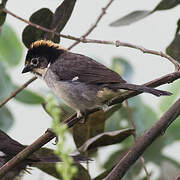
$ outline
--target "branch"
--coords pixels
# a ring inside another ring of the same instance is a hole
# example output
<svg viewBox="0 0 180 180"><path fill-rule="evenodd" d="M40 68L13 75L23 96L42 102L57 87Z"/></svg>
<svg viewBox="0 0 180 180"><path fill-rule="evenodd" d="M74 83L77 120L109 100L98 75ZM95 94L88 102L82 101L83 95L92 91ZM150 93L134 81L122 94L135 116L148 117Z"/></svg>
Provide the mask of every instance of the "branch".
<svg viewBox="0 0 180 180"><path fill-rule="evenodd" d="M11 93L8 97L1 102L0 103L0 108L10 100L14 97L26 87L35 80L38 78L36 77L34 77L29 80L16 90Z"/></svg>
<svg viewBox="0 0 180 180"><path fill-rule="evenodd" d="M13 168L22 161L28 156L40 148L55 137L53 133L49 131L46 132L46 133L37 139L34 143L27 147L22 151L15 156L15 157L8 161L5 165L0 168L0 178L11 169ZM151 87L155 87L159 86L163 84L170 83L180 78L180 72L176 72L172 73L145 84ZM111 101L109 105L117 104L118 103L122 103L124 100L142 93L140 93L129 91L126 93L124 93L123 97L118 97L116 100L116 98L112 101ZM64 123L66 123L68 127L69 128L73 126L75 124L80 121L81 118L77 118L76 116L73 116L64 121ZM87 111L87 115L91 114L99 110L99 107L88 112Z"/></svg>
<svg viewBox="0 0 180 180"><path fill-rule="evenodd" d="M156 79L142 85L149 87L156 87L160 86L164 84L168 84L173 82L174 81L178 79L180 79L180 71L176 71L178 72L171 73ZM141 92L129 91L122 93L122 95L118 97L116 97L113 99L109 101L109 105L113 105L118 103L122 103L125 100L135 96L139 94L141 94Z"/></svg>
<svg viewBox="0 0 180 180"><path fill-rule="evenodd" d="M180 70L180 64L174 59L170 56L165 53L156 51L155 50L151 50L141 46L135 45L130 43L122 42L118 40L114 41L100 40L91 39L81 38L73 37L75 36L61 34L56 31L41 26L37 24L31 22L22 18L11 12L5 8L4 7L3 11L26 23L38 29L42 30L46 32L53 33L58 36L69 39L74 40L78 42L87 43L95 43L100 44L113 45L117 47L121 46L124 47L128 47L142 51L144 53L152 54L155 55L163 57L167 59L172 63L173 63L175 67L175 71L176 71ZM71 48L73 47L68 47ZM92 31L91 29L90 31Z"/></svg>
<svg viewBox="0 0 180 180"><path fill-rule="evenodd" d="M72 37L74 36L60 34L56 31L53 30L55 29L49 29L41 26L37 24L31 22L23 18L22 18L19 16L8 10L9 9L4 8L3 11L8 14L28 24L36 28L49 33L54 33L54 34L63 38L65 38L73 40L80 41L80 38Z"/></svg>
<svg viewBox="0 0 180 180"><path fill-rule="evenodd" d="M102 18L106 13L106 11L112 3L114 0L110 0L108 4L103 8L102 7L102 11L101 14L100 14L95 22L84 35L82 35L80 39L84 39L95 29ZM68 49L70 50L71 49L75 46L81 42L79 41L77 41L71 45Z"/></svg>
<svg viewBox="0 0 180 180"><path fill-rule="evenodd" d="M144 85L151 87L156 87L160 86L164 84L171 83L176 80L179 79L180 79L180 71L176 71L178 72L171 73L157 79L151 81L147 83L143 84ZM108 106L114 105L119 103L123 103L125 100L133 97L137 95L142 93L143 92L127 91L123 93L118 97L116 97L109 101ZM77 118L75 114L73 117L71 117L64 121L70 129L73 125L80 121L81 117ZM96 109L89 110L87 113L87 115L91 114L98 111L100 109L98 108L94 108Z"/></svg>
<svg viewBox="0 0 180 180"><path fill-rule="evenodd" d="M170 125L180 114L180 99L178 99L175 104L170 107L169 109L160 119L154 126L144 133L144 134L136 143L127 153L113 169L105 179L106 180L112 180L121 179L127 171L136 161L151 144L160 136L164 134L166 130Z"/></svg>
<svg viewBox="0 0 180 180"><path fill-rule="evenodd" d="M144 53L151 54L163 57L169 60L175 67L175 71L176 71L180 70L180 65L177 61L167 54L160 51L161 52L157 51L148 49L142 46L136 45L130 43L122 42L118 40L114 41L101 40L89 39L81 39L80 41L84 43L95 43L100 44L113 45L117 47L123 46L121 47L127 47L139 50L143 52Z"/></svg>
<svg viewBox="0 0 180 180"><path fill-rule="evenodd" d="M131 122L131 124L134 130L133 136L135 143L136 143L138 139L137 138L136 128L134 120L132 113L130 106L129 108L128 100L125 101L128 113L129 118ZM146 167L144 158L142 155L140 158L140 161L144 170L146 174L147 180L150 180L150 175Z"/></svg>
<svg viewBox="0 0 180 180"><path fill-rule="evenodd" d="M121 46L133 48L141 51L144 53L156 55L163 57L167 59L172 63L173 63L175 67L175 71L176 71L180 70L180 65L177 61L167 54L160 51L160 52L153 50L148 49L141 46L130 44L132 43L127 43L121 42L118 40L116 41L116 45L117 47Z"/></svg>
<svg viewBox="0 0 180 180"><path fill-rule="evenodd" d="M54 133L53 133L49 131L48 130L45 134L40 137L32 144L28 146L23 150L15 156L0 168L0 179L10 170L17 165L22 161L25 159L34 152L40 148L51 140L55 137Z"/></svg>

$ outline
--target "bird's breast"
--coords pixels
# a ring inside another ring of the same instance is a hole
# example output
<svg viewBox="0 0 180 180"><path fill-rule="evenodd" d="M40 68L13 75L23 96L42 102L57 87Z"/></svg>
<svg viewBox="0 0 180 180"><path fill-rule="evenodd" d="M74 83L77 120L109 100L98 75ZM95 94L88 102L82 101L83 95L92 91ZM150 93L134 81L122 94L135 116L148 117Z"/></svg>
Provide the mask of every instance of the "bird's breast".
<svg viewBox="0 0 180 180"><path fill-rule="evenodd" d="M64 100L66 104L73 108L73 109L78 110L84 111L86 109L90 109L95 107L96 105L96 95L98 91L98 87L90 85L85 84L78 81L78 78L75 78L71 80L67 81L62 81L58 80L61 79L53 72L52 72L49 68L44 77L44 79L46 82L49 88L59 97L63 100Z"/></svg>

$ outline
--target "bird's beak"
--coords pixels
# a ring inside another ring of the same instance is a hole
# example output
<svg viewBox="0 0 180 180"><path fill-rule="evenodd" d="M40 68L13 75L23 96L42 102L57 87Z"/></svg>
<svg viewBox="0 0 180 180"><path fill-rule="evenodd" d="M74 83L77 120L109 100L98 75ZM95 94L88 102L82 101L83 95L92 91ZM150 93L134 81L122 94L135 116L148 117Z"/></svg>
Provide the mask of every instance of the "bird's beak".
<svg viewBox="0 0 180 180"><path fill-rule="evenodd" d="M26 65L23 70L22 73L26 73L31 71L33 68L33 66L31 65Z"/></svg>

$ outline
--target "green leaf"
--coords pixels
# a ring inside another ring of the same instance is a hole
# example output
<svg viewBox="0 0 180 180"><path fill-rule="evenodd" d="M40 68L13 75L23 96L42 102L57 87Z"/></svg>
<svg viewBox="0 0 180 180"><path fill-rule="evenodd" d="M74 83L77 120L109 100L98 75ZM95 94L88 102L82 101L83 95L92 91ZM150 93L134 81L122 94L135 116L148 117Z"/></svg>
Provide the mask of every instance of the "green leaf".
<svg viewBox="0 0 180 180"><path fill-rule="evenodd" d="M8 129L13 125L14 119L11 113L8 109L9 108L7 108L4 106L0 108L0 129L4 131L10 130Z"/></svg>
<svg viewBox="0 0 180 180"><path fill-rule="evenodd" d="M120 146L118 150L111 153L111 154L105 162L104 161L103 167L106 169L108 169L112 167L117 164L120 160L125 154L128 150L127 148L120 148Z"/></svg>
<svg viewBox="0 0 180 180"><path fill-rule="evenodd" d="M81 152L85 152L89 150L98 148L99 147L115 144L119 143L128 137L133 134L134 130L132 129L122 129L124 130L120 130L114 131L106 132L96 135L98 136L93 137L88 140L80 147L77 149Z"/></svg>
<svg viewBox="0 0 180 180"><path fill-rule="evenodd" d="M51 176L55 177L56 178L60 179L59 173L57 172L56 167L56 163L49 163L43 164L45 163L38 163L40 164L35 164L35 168L36 167L42 171L50 175Z"/></svg>
<svg viewBox="0 0 180 180"><path fill-rule="evenodd" d="M151 11L139 11L141 10L132 12L129 14L123 17L118 19L119 20L116 20L110 24L110 26L115 27L129 25L142 19L146 17L151 14Z"/></svg>
<svg viewBox="0 0 180 180"><path fill-rule="evenodd" d="M72 180L78 180L82 178L82 179L86 180L90 180L90 176L87 170L81 165L78 162L82 160L83 161L87 160L85 159L87 158L82 156L77 155L73 156L75 161L74 165L78 170L77 175L76 173ZM42 163L35 163L31 165L34 167L36 167L41 170L50 175L59 179L60 177L59 172L57 172L56 163L46 163L40 162ZM49 158L50 160L56 157L54 153L54 150L47 148L41 148L35 153L36 157L40 158L47 160ZM64 162L60 162L58 163L62 163ZM79 158L77 157L79 156Z"/></svg>
<svg viewBox="0 0 180 180"><path fill-rule="evenodd" d="M121 108L121 105L118 104L118 105L113 106L106 111L101 110L88 116L88 118L85 124L78 123L73 126L73 136L75 143L77 147L77 148L81 146L83 144L89 139L99 134L104 132L105 121L110 117L112 116L112 114Z"/></svg>
<svg viewBox="0 0 180 180"><path fill-rule="evenodd" d="M13 84L9 76L6 71L5 65L0 61L0 93L0 101L4 100L5 98L9 96L11 92L19 88L18 86ZM29 90L25 89L24 90L17 94L14 99L15 99L23 103L32 104L30 105L36 104L40 104L44 102L44 101L43 97Z"/></svg>
<svg viewBox="0 0 180 180"><path fill-rule="evenodd" d="M138 21L150 15L156 11L161 10L165 10L170 9L178 5L179 3L180 5L180 1L178 0L163 0L154 8L155 9L151 11L145 10L139 10L132 12L127 15L123 16L125 17L118 18L120 19L113 21L115 22L110 23L110 26L115 27L123 26L128 25L129 25Z"/></svg>
<svg viewBox="0 0 180 180"><path fill-rule="evenodd" d="M119 57L114 57L112 61L112 65L111 68L112 69L118 73L122 76L123 76L124 79L129 80L131 79L133 72L133 66L132 68L131 64L129 64L127 60L123 58Z"/></svg>
<svg viewBox="0 0 180 180"><path fill-rule="evenodd" d="M140 135L149 128L153 126L157 121L158 119L157 115L149 105L144 104L140 97L136 97L132 99L134 100L128 100L130 109L131 107L132 112L132 116L134 120L136 127L137 131L137 135Z"/></svg>
<svg viewBox="0 0 180 180"><path fill-rule="evenodd" d="M151 108L151 107L143 103L143 102L140 97L135 97L133 98L128 100L129 104L129 108L131 109L132 115L133 118L136 126L138 136L142 134L142 133L153 125L157 120L158 119L156 114ZM126 107L122 107L119 111L115 113L114 117L110 118L106 123L106 131L121 129L122 127L127 128L127 127L131 127L131 124L129 118L129 114ZM125 126L123 124L122 126L122 121L124 122Z"/></svg>
<svg viewBox="0 0 180 180"><path fill-rule="evenodd" d="M0 37L0 55L2 59L3 60L10 66L14 66L18 65L22 57L23 49L21 43L18 38L16 34L13 30L9 25L5 25L2 27L2 31Z"/></svg>
<svg viewBox="0 0 180 180"><path fill-rule="evenodd" d="M87 169L84 168L81 164L77 163L75 163L75 167L76 166L78 170L77 174L75 174L75 178L74 176L72 180L81 180L79 179L86 180L91 180L91 178Z"/></svg>
<svg viewBox="0 0 180 180"><path fill-rule="evenodd" d="M59 178L59 174L56 170L56 163L36 163L32 164L32 166L37 168L50 175L55 177ZM46 158L50 157L54 157L55 156L54 154L54 150L47 148L41 148L37 151L36 152L36 156L40 158L42 157L46 157Z"/></svg>
<svg viewBox="0 0 180 180"><path fill-rule="evenodd" d="M170 9L178 5L179 3L180 5L180 1L178 0L162 0L155 8L153 11L161 10L165 10Z"/></svg>
<svg viewBox="0 0 180 180"><path fill-rule="evenodd" d="M0 101L1 101L7 97L11 92L13 88L12 82L9 76L6 71L6 66L2 63L4 62L0 61Z"/></svg>
<svg viewBox="0 0 180 180"><path fill-rule="evenodd" d="M62 4L60 4L60 5L56 10L54 14L53 21L51 27L52 29L56 29L57 32L61 32L67 23L69 19L70 18L76 2L76 0L64 0Z"/></svg>
<svg viewBox="0 0 180 180"><path fill-rule="evenodd" d="M8 0L2 0L2 3L0 5L0 26L2 26L4 24L6 17L7 14L2 10L5 8L7 1Z"/></svg>
<svg viewBox="0 0 180 180"><path fill-rule="evenodd" d="M173 94L172 95L167 97L162 97L159 105L160 107L161 112L163 113L167 111L170 107L176 100L179 96L180 92L180 79L178 80L176 80L172 85L171 83L171 87L167 90L169 91Z"/></svg>
<svg viewBox="0 0 180 180"><path fill-rule="evenodd" d="M75 143L77 147L77 148L81 146L83 144L90 138L95 136L100 133L104 132L104 124L106 119L107 119L106 115L103 110L96 112L88 116L88 118L85 124L79 123L75 124L73 127L73 136Z"/></svg>
<svg viewBox="0 0 180 180"><path fill-rule="evenodd" d="M119 108L114 114L113 113L111 117L109 117L105 124L105 131L112 131L121 129L126 128L128 128L132 126L128 123L127 119L128 121L128 113L126 108L122 106L120 110Z"/></svg>
<svg viewBox="0 0 180 180"><path fill-rule="evenodd" d="M166 136L166 141L169 145L170 144L177 140L177 142L180 138L179 130L180 128L180 117L178 117L175 122L172 123L170 127L166 130L167 138Z"/></svg>
<svg viewBox="0 0 180 180"><path fill-rule="evenodd" d="M56 178L61 179L61 178L58 172L57 171L56 167L56 163L41 163L37 164L34 166L46 173ZM71 179L74 180L81 180L79 179L87 180L91 180L90 176L88 172L81 164L77 163L74 164L74 165L78 170L77 174L75 174L75 176ZM62 163L64 162L59 162Z"/></svg>
<svg viewBox="0 0 180 180"><path fill-rule="evenodd" d="M122 109L122 104L118 104L114 105L110 107L109 108L105 113L107 117L107 118L111 118L112 115L116 112L120 110L121 107Z"/></svg>
<svg viewBox="0 0 180 180"><path fill-rule="evenodd" d="M111 172L112 168L111 168L107 170L102 173L93 179L94 180L102 180Z"/></svg>
<svg viewBox="0 0 180 180"><path fill-rule="evenodd" d="M29 20L34 23L46 28L50 29L51 28L51 24L53 19L53 13L47 8L43 8L37 11L33 14L32 15ZM32 43L33 42L40 39L44 39L46 34L46 32L36 28L29 25L27 26L26 26L23 32L22 37L23 42L26 47L29 48L29 47ZM58 36L54 36L51 40L58 43L60 39Z"/></svg>
<svg viewBox="0 0 180 180"><path fill-rule="evenodd" d="M161 157L162 151L165 146L168 145L169 141L168 143L167 138L166 136L161 136L160 138L153 142L151 146L148 148L146 150L144 154L144 159L145 157L146 162L152 162L159 166L160 165L162 160L164 160Z"/></svg>
<svg viewBox="0 0 180 180"><path fill-rule="evenodd" d="M33 92L29 90L25 89L23 90L15 96L15 99L23 103L34 105L43 103L44 102L44 98L36 93ZM15 85L14 88L14 89L18 89L19 87Z"/></svg>
<svg viewBox="0 0 180 180"><path fill-rule="evenodd" d="M166 53L171 56L175 59L180 62L180 34L177 34L169 46L168 47L167 46Z"/></svg>
<svg viewBox="0 0 180 180"><path fill-rule="evenodd" d="M103 165L104 168L108 171L118 163L124 156L128 151L128 149L124 148L119 148L119 149L111 154L108 158ZM131 180L137 179L138 178L134 178L140 173L142 167L140 163L139 162L138 160L129 171L128 171L123 179L124 180L124 179Z"/></svg>

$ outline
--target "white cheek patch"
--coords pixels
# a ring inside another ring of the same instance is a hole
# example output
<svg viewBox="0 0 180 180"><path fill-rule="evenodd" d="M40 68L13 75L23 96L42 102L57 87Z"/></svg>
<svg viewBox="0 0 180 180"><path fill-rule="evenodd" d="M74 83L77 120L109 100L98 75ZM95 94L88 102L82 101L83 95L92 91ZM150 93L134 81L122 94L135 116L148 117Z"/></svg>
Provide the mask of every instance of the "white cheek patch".
<svg viewBox="0 0 180 180"><path fill-rule="evenodd" d="M73 78L72 81L75 81L79 79L79 77L77 76Z"/></svg>
<svg viewBox="0 0 180 180"><path fill-rule="evenodd" d="M6 155L6 154L1 151L0 152L0 157L2 157Z"/></svg>

